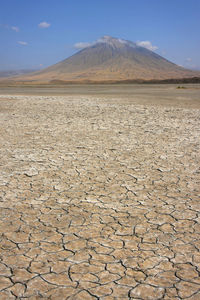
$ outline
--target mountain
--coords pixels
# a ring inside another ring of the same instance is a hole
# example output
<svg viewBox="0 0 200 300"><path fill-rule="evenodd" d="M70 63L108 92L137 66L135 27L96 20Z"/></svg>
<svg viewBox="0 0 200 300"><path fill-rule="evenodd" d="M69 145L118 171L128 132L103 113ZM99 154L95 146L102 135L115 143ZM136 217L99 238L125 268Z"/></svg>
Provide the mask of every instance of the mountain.
<svg viewBox="0 0 200 300"><path fill-rule="evenodd" d="M101 82L111 81L132 80L140 79L145 80L158 80L172 78L182 78L200 76L200 72L185 69L169 61L157 54L143 47L139 46L133 42L108 36L104 36L90 46L87 47L70 57L60 62L45 69L23 76L18 77L18 80L42 82L52 82L67 81L82 82L86 81Z"/></svg>

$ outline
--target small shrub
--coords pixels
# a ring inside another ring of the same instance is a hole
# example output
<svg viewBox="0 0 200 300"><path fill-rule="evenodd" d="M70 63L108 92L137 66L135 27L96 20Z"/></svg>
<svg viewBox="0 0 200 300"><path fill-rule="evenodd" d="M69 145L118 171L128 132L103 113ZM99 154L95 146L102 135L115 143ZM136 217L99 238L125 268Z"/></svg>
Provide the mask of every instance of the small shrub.
<svg viewBox="0 0 200 300"><path fill-rule="evenodd" d="M178 86L177 89L186 89L186 87L182 86Z"/></svg>

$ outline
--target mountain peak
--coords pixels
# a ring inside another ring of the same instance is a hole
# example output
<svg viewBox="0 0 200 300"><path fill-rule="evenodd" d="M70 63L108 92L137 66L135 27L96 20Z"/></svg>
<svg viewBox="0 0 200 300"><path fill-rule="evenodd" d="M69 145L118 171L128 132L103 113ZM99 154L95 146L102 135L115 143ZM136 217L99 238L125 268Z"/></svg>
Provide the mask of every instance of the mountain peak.
<svg viewBox="0 0 200 300"><path fill-rule="evenodd" d="M118 42L122 42L123 40L116 38L113 37L108 35L106 35L102 37L98 40L96 41L107 43ZM125 40L124 41L125 43Z"/></svg>
<svg viewBox="0 0 200 300"><path fill-rule="evenodd" d="M127 46L135 48L138 47L136 43L126 40L118 38L113 37L108 35L106 35L102 37L96 41L95 45L98 45L100 43L104 43L114 48L122 48Z"/></svg>
<svg viewBox="0 0 200 300"><path fill-rule="evenodd" d="M119 46L127 44L129 44L129 42L125 40L117 38L111 37L113 36L106 35L102 37L98 40L97 39L97 44L100 43L104 43L108 44L112 46Z"/></svg>

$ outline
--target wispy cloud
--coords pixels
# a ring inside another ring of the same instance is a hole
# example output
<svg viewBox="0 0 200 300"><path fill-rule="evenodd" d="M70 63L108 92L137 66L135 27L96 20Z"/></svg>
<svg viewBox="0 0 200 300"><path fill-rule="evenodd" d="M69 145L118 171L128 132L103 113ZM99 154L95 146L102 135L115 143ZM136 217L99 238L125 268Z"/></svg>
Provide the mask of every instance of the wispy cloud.
<svg viewBox="0 0 200 300"><path fill-rule="evenodd" d="M82 49L95 45L99 43L110 43L113 38L109 36L103 36L102 38L95 40L97 41L89 42L79 42L75 44L74 43L74 48L78 49ZM127 41L120 39L115 39L117 38L113 39L116 40L121 43L127 43Z"/></svg>
<svg viewBox="0 0 200 300"><path fill-rule="evenodd" d="M0 28L3 28L7 30L14 30L12 31L19 32L20 31L19 27L15 26L11 26L7 24L0 24Z"/></svg>
<svg viewBox="0 0 200 300"><path fill-rule="evenodd" d="M28 43L24 41L18 41L18 44L25 46L29 44Z"/></svg>
<svg viewBox="0 0 200 300"><path fill-rule="evenodd" d="M40 28L47 28L51 26L51 24L44 21L44 22L39 23L38 26Z"/></svg>
<svg viewBox="0 0 200 300"><path fill-rule="evenodd" d="M149 41L137 41L136 43L137 45L145 48L149 50L154 51L158 49L158 47L157 46L153 46L151 42Z"/></svg>
<svg viewBox="0 0 200 300"><path fill-rule="evenodd" d="M11 29L16 32L19 32L19 27L15 26L11 26Z"/></svg>
<svg viewBox="0 0 200 300"><path fill-rule="evenodd" d="M189 57L185 59L184 66L187 68L195 70L199 70L198 66L195 64L194 60L190 57Z"/></svg>
<svg viewBox="0 0 200 300"><path fill-rule="evenodd" d="M77 43L73 46L77 49L83 49L87 47L91 46L95 44L95 42L90 43L88 42L79 42Z"/></svg>
<svg viewBox="0 0 200 300"><path fill-rule="evenodd" d="M8 29L8 25L2 24L0 24L0 28Z"/></svg>

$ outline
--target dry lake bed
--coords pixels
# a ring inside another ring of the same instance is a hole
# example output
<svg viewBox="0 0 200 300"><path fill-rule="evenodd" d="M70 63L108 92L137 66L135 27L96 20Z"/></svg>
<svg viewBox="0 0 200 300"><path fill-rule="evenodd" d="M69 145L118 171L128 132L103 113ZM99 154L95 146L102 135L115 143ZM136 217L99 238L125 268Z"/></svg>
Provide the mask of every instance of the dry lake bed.
<svg viewBox="0 0 200 300"><path fill-rule="evenodd" d="M200 85L183 85L187 88L177 88L178 85L111 85L93 86L39 87L0 87L0 299L69 299L80 300L101 299L105 300L120 299L181 299L200 300Z"/></svg>

